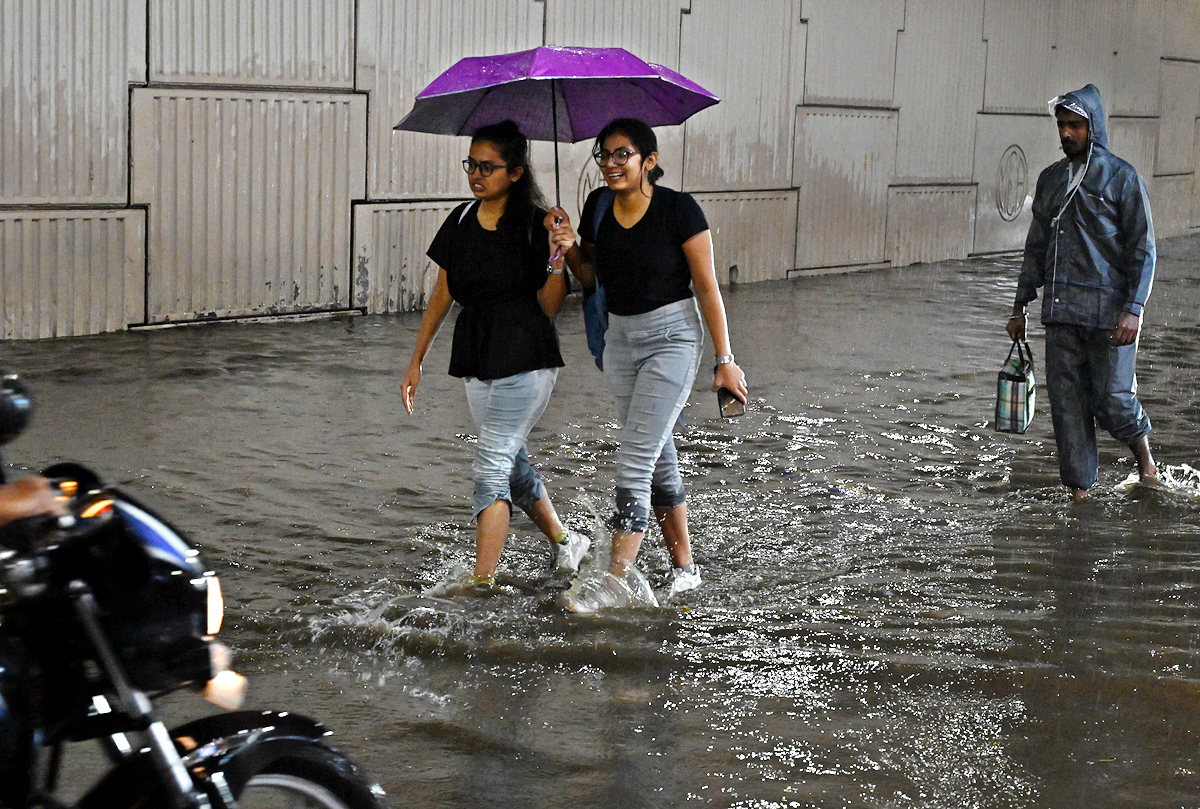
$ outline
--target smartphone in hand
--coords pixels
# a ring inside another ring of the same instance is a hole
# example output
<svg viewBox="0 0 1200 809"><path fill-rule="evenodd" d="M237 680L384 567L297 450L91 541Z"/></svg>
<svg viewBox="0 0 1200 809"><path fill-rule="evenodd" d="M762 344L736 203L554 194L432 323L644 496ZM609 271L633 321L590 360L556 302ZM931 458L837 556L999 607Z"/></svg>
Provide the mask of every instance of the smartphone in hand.
<svg viewBox="0 0 1200 809"><path fill-rule="evenodd" d="M719 387L717 394L719 411L722 418L731 418L743 415L745 411L745 407L742 401L737 398L730 390L724 387Z"/></svg>

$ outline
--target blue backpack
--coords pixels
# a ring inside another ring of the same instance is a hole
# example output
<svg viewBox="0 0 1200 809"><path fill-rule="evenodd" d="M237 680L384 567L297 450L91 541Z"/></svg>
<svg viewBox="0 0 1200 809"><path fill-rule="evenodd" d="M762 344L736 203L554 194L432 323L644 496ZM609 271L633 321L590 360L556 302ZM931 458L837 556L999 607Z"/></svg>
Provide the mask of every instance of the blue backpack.
<svg viewBox="0 0 1200 809"><path fill-rule="evenodd" d="M583 306L587 344L598 368L603 371L603 354L605 346L605 336L608 326L608 314L605 290L597 275L593 292L585 295ZM611 189L604 189L598 198L593 219L593 238L597 238L601 220L612 205L615 194Z"/></svg>

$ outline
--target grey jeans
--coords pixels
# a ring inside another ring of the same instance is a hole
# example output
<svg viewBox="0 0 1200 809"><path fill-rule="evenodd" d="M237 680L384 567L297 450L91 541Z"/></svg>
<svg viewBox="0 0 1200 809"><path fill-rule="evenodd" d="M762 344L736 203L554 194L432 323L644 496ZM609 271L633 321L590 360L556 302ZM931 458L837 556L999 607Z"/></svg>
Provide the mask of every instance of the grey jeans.
<svg viewBox="0 0 1200 809"><path fill-rule="evenodd" d="M473 467L475 484L473 517L477 518L481 512L497 500L505 500L528 512L546 492L540 476L530 462L526 446L526 438L546 408L558 374L558 368L547 368L487 381L469 377L463 380L469 407L478 432L478 439Z"/></svg>
<svg viewBox="0 0 1200 809"><path fill-rule="evenodd" d="M1136 395L1137 385L1135 372L1137 343L1115 348L1110 343L1111 330L1059 324L1045 324L1047 384L1062 482L1072 488L1087 490L1095 483L1098 471L1097 424L1127 446L1150 432L1151 424Z"/></svg>
<svg viewBox="0 0 1200 809"><path fill-rule="evenodd" d="M605 375L617 407L620 444L616 477L616 513L612 525L622 532L643 532L648 528L650 508L672 508L686 501L678 463L678 455L670 433L691 391L703 343L703 332L695 298L687 298L640 315L624 316L610 314L603 361Z"/></svg>

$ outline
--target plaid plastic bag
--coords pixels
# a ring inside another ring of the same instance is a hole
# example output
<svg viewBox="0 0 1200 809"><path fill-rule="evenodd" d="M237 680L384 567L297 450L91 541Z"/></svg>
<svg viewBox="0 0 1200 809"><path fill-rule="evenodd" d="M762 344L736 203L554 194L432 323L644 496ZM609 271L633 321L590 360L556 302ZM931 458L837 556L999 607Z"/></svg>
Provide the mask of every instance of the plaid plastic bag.
<svg viewBox="0 0 1200 809"><path fill-rule="evenodd" d="M1014 340L1005 363L998 375L995 414L995 431L1020 434L1026 432L1033 418L1035 407L1035 378L1032 352L1027 342Z"/></svg>

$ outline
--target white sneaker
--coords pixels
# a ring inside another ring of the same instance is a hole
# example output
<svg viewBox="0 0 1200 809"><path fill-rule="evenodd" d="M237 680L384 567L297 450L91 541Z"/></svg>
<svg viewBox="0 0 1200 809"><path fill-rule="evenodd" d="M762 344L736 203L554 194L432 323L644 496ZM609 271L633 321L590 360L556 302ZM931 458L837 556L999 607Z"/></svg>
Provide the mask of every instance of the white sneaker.
<svg viewBox="0 0 1200 809"><path fill-rule="evenodd" d="M566 541L561 543L552 543L555 555L554 567L557 572L574 573L578 570L580 563L591 544L591 540L587 535L568 529Z"/></svg>
<svg viewBox="0 0 1200 809"><path fill-rule="evenodd" d="M702 583L699 566L693 563L685 566L671 568L672 578L666 592L667 598L672 597L681 593L699 588Z"/></svg>

